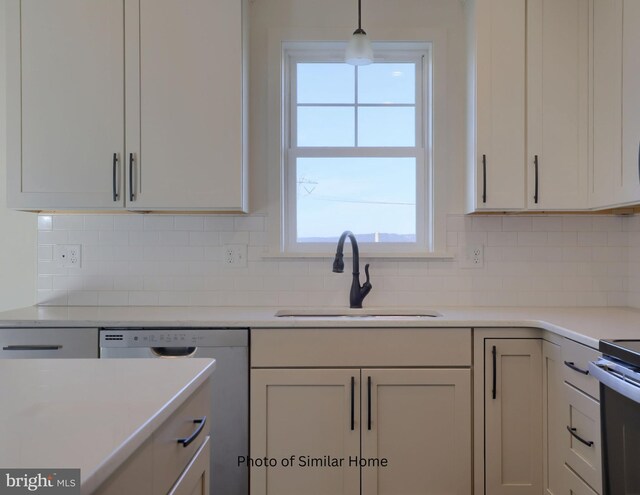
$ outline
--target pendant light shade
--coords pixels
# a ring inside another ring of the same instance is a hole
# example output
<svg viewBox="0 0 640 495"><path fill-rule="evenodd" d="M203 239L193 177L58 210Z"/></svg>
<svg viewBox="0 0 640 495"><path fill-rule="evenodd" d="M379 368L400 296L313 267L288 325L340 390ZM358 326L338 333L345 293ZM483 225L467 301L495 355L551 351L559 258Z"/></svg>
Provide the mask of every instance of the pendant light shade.
<svg viewBox="0 0 640 495"><path fill-rule="evenodd" d="M361 0L358 0L358 27L354 32L350 40L345 53L345 62L349 64L357 66L362 65L367 65L373 63L373 51L371 43L366 33L361 26Z"/></svg>

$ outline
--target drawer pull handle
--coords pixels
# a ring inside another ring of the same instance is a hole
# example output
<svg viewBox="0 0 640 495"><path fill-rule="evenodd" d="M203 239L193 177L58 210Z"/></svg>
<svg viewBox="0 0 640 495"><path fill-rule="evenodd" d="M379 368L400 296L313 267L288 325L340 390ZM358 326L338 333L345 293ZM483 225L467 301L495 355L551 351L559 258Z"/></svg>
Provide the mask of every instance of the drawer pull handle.
<svg viewBox="0 0 640 495"><path fill-rule="evenodd" d="M576 432L577 430L576 428L572 428L569 426L567 426L567 429L572 436L585 445L589 447L593 446L595 442L585 440L579 436Z"/></svg>
<svg viewBox="0 0 640 495"><path fill-rule="evenodd" d="M497 372L497 351L496 346L492 346L492 369L493 373L492 378L492 399L496 399Z"/></svg>
<svg viewBox="0 0 640 495"><path fill-rule="evenodd" d="M194 432L190 436L186 438L178 439L177 442L181 444L186 448L197 438L203 429L205 425L206 421L206 416L202 417L203 418L193 420L193 423L198 425Z"/></svg>
<svg viewBox="0 0 640 495"><path fill-rule="evenodd" d="M350 394L351 410L350 427L351 431L355 431L355 377L351 376L351 387Z"/></svg>
<svg viewBox="0 0 640 495"><path fill-rule="evenodd" d="M587 370L582 369L576 366L574 362L564 361L565 366L566 366L573 370L585 375L589 375L589 371Z"/></svg>
<svg viewBox="0 0 640 495"><path fill-rule="evenodd" d="M10 345L2 347L4 351L35 351L54 350L58 350L62 348L62 345Z"/></svg>
<svg viewBox="0 0 640 495"><path fill-rule="evenodd" d="M372 380L370 375L367 379L367 408L368 412L367 417L367 430L371 431L372 427L372 406L371 402L372 388Z"/></svg>

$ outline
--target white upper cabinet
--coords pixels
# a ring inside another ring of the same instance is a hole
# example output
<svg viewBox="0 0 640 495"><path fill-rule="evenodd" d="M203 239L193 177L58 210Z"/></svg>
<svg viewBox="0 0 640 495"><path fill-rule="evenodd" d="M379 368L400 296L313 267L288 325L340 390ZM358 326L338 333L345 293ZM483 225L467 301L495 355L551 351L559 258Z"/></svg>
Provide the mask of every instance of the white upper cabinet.
<svg viewBox="0 0 640 495"><path fill-rule="evenodd" d="M242 0L52 0L45 2L33 0L7 0L8 82L8 206L24 209L105 209L247 211L246 162L246 98L243 17L246 13Z"/></svg>
<svg viewBox="0 0 640 495"><path fill-rule="evenodd" d="M526 0L477 0L469 6L473 10L470 23L471 95L469 122L469 158L470 162L469 211L504 210L519 210L525 207L525 114L526 40Z"/></svg>
<svg viewBox="0 0 640 495"><path fill-rule="evenodd" d="M569 210L587 208L588 177L589 97L589 25L591 0L528 0L527 5L527 164L527 208L537 210Z"/></svg>
<svg viewBox="0 0 640 495"><path fill-rule="evenodd" d="M625 202L640 203L640 30L638 26L640 19L640 0L623 0L623 46L622 55L623 67L622 86L623 90L622 111L623 134L622 139L623 196Z"/></svg>
<svg viewBox="0 0 640 495"><path fill-rule="evenodd" d="M168 209L210 209L238 211L246 211L245 166L246 157L243 148L244 92L242 20L243 8L241 0L128 0L126 4L127 114L127 198L129 209L157 210Z"/></svg>
<svg viewBox="0 0 640 495"><path fill-rule="evenodd" d="M124 96L123 3L112 0L59 0L42 2L37 0L7 0L5 4L7 24L7 136L8 202L10 207L32 209L61 208L110 208L122 206L120 161L124 152Z"/></svg>
<svg viewBox="0 0 640 495"><path fill-rule="evenodd" d="M590 206L596 208L620 206L640 203L640 56L640 31L636 28L640 18L640 2L636 0L594 0L594 31L593 48L594 52L593 139L593 166L589 191Z"/></svg>
<svg viewBox="0 0 640 495"><path fill-rule="evenodd" d="M471 4L471 111L469 119L469 194L467 211L560 210L577 210L587 208L589 149L589 53L591 0L477 0Z"/></svg>

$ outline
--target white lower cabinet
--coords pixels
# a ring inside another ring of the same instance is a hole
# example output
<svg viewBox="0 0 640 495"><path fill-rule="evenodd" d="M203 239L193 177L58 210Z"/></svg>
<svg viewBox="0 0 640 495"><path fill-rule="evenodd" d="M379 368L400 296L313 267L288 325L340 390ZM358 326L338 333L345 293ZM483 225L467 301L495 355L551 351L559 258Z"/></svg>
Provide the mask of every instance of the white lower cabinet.
<svg viewBox="0 0 640 495"><path fill-rule="evenodd" d="M541 339L484 339L484 365L485 447L484 451L485 465L485 493L489 495L539 495L543 492L542 483L542 343Z"/></svg>
<svg viewBox="0 0 640 495"><path fill-rule="evenodd" d="M251 456L254 460L266 458L273 464L269 467L253 467L251 471L251 495L380 494L467 494L471 492L471 446L470 369L253 369L252 373ZM290 460L294 459L291 466L282 466Z"/></svg>
<svg viewBox="0 0 640 495"><path fill-rule="evenodd" d="M209 495L210 487L210 453L211 449L210 424L205 420L200 429L196 423L196 419L211 417L211 378L209 378L167 419L150 436L123 464L92 493L96 495ZM192 437L191 442L185 445L179 444L176 439Z"/></svg>
<svg viewBox="0 0 640 495"><path fill-rule="evenodd" d="M543 486L545 495L559 495L564 492L564 480L565 476L564 469L563 441L566 433L562 412L564 405L564 389L561 346L545 340L542 344L542 376L543 382L542 386L543 424Z"/></svg>

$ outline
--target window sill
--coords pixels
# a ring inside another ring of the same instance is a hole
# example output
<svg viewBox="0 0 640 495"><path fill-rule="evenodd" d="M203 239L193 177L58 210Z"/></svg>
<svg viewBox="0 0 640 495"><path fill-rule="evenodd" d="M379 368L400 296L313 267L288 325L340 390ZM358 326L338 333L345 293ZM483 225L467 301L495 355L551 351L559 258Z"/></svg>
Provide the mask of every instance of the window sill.
<svg viewBox="0 0 640 495"><path fill-rule="evenodd" d="M441 260L451 260L455 259L455 254L444 252L416 253L375 253L360 251L360 258L373 259L402 260L418 260L422 259ZM279 260L314 259L333 259L336 252L324 253L301 252L299 253L276 253L263 254L262 259L267 260ZM344 255L345 258L351 258L352 256L349 248L346 245Z"/></svg>

